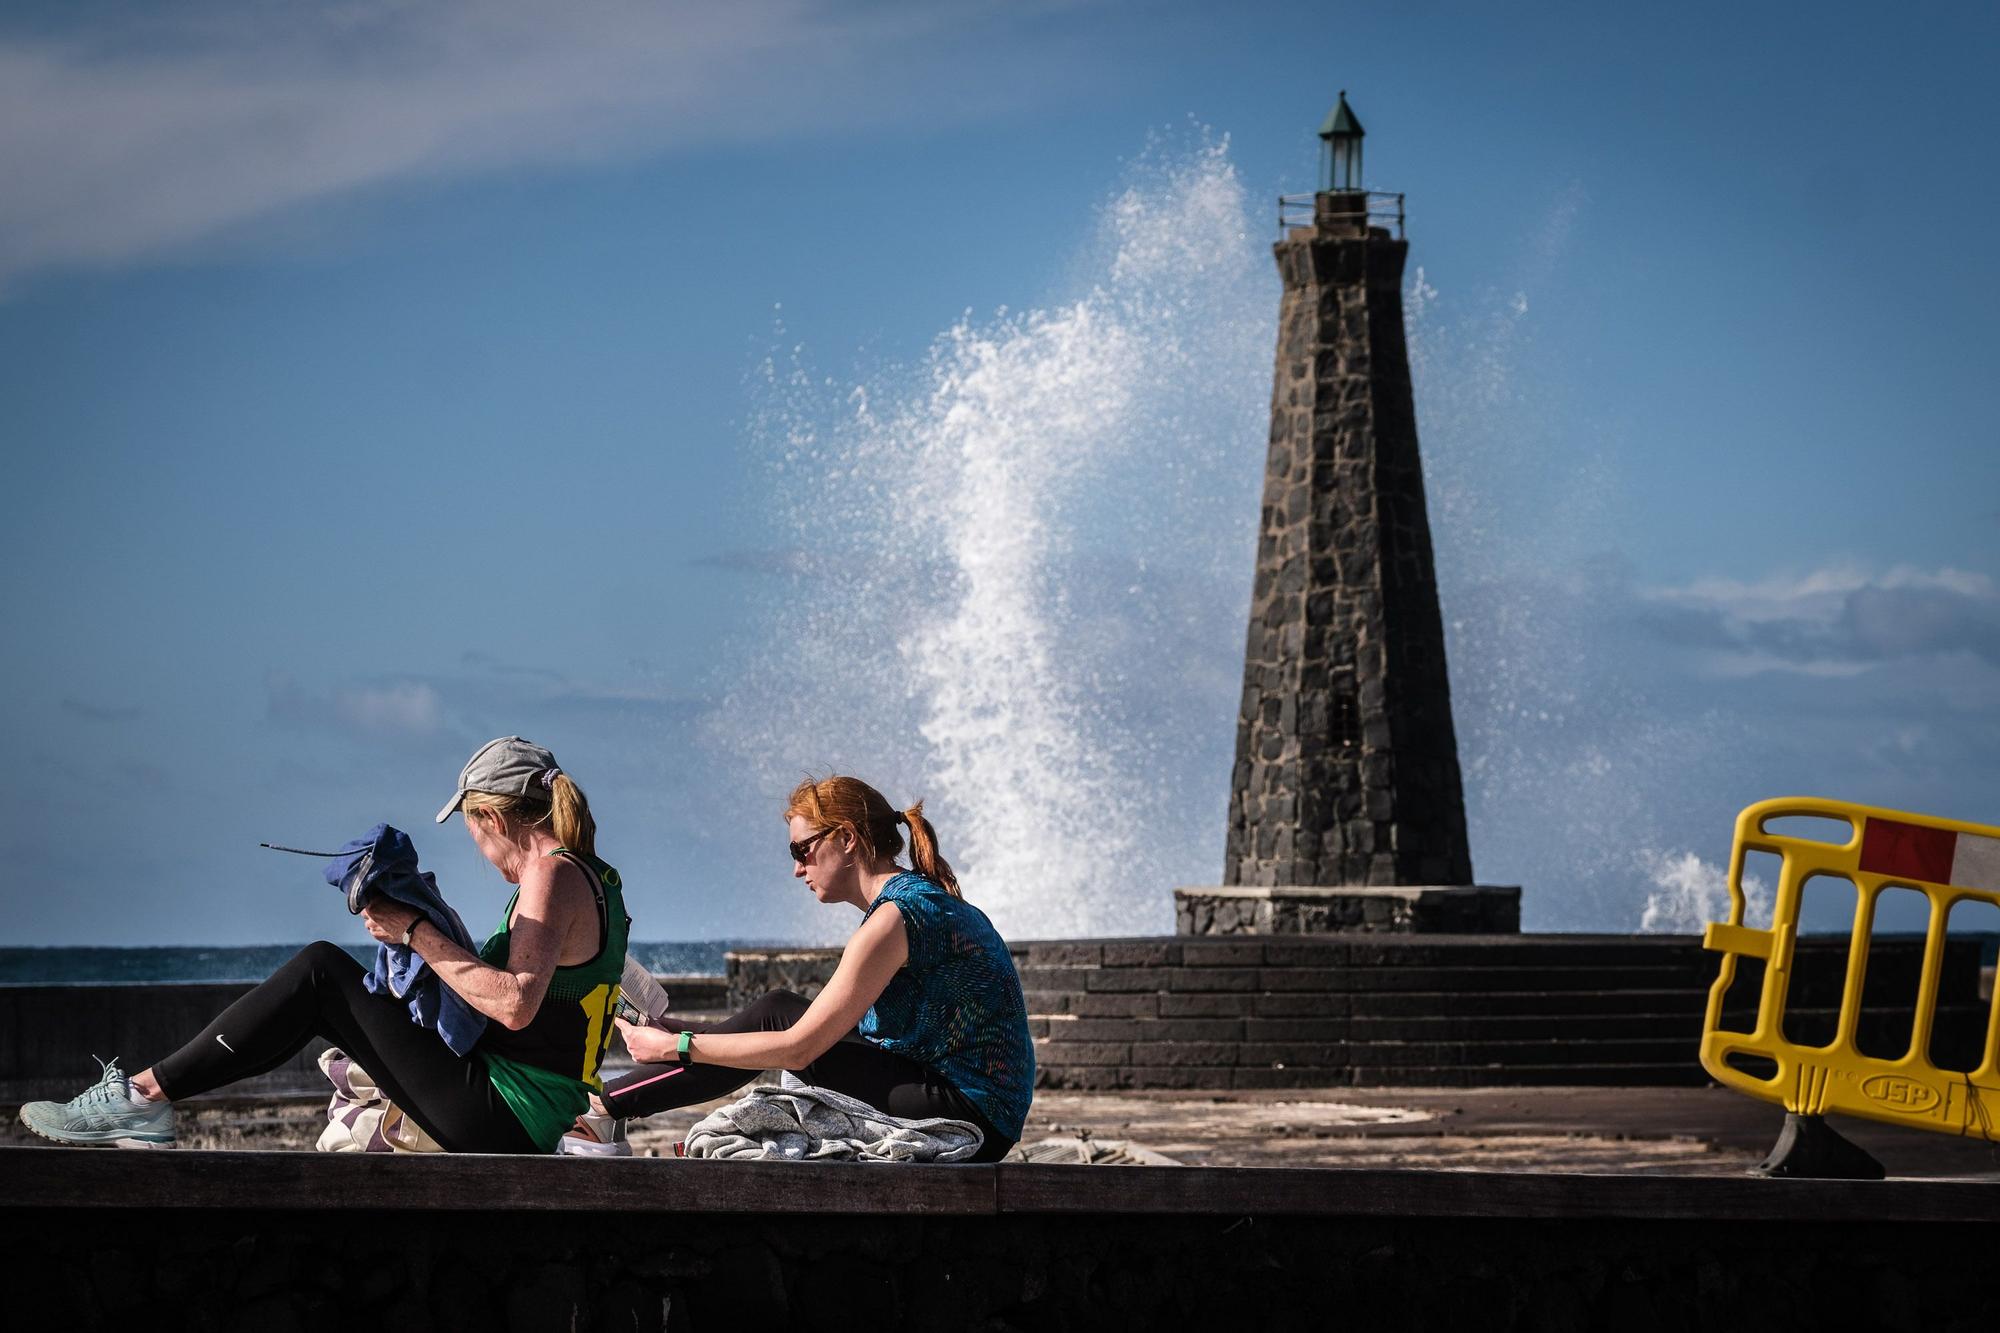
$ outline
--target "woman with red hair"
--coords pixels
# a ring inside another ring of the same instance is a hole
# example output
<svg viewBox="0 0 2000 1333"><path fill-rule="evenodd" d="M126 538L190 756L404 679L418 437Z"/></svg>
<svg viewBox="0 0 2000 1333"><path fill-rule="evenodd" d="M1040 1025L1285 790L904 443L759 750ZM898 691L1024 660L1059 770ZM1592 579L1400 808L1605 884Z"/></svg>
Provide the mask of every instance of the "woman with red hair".
<svg viewBox="0 0 2000 1333"><path fill-rule="evenodd" d="M832 978L812 1002L788 991L771 992L708 1031L673 1033L619 1022L629 1052L643 1064L672 1064L667 1070L643 1068L606 1086L602 1102L609 1116L622 1120L711 1100L741 1088L763 1070L785 1069L809 1084L842 1092L898 1118L946 1117L968 1121L983 1131L984 1143L973 1161L998 1161L1018 1141L1032 1096L1035 1065L1020 982L1007 947L984 913L965 901L920 804L897 812L876 789L850 776L799 783L784 809L795 873L822 903L847 903L863 913ZM898 864L907 828L911 866Z"/></svg>

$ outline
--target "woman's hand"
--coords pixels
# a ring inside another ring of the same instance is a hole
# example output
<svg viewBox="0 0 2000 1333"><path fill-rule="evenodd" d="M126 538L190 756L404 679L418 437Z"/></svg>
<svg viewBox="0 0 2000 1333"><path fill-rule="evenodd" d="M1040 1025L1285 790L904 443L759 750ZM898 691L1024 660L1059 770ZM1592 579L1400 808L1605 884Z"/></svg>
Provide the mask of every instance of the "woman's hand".
<svg viewBox="0 0 2000 1333"><path fill-rule="evenodd" d="M405 931L416 921L421 919L421 914L414 908L379 895L364 905L360 913L361 918L370 935L384 944L401 944Z"/></svg>
<svg viewBox="0 0 2000 1333"><path fill-rule="evenodd" d="M678 1032L670 1033L662 1029L633 1024L622 1018L615 1018L614 1022L624 1041L627 1050L635 1061L642 1063L661 1062L677 1057Z"/></svg>

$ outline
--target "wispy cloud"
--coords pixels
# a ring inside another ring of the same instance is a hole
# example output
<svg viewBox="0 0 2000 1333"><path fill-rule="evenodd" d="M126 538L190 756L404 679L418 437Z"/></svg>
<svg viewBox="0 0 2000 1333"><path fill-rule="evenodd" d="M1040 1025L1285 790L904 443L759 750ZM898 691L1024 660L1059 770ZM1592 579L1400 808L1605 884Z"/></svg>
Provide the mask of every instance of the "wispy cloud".
<svg viewBox="0 0 2000 1333"><path fill-rule="evenodd" d="M311 686L281 671L266 676L266 715L284 726L337 734L360 740L401 742L425 749L435 742L463 743L531 725L530 719L689 718L706 706L701 698L641 663L614 679L577 681L558 671L508 662L477 651L464 655L464 674L353 679Z"/></svg>
<svg viewBox="0 0 2000 1333"><path fill-rule="evenodd" d="M685 146L864 127L918 112L926 126L1044 99L1062 77L1062 51L1019 39L1020 26L1059 4L1001 6L996 0L854 5L825 0L745 0L722 6L690 0L604 0L560 7L527 0L356 0L332 5L267 7L229 0L124 14L115 25L0 37L0 269L0 282L46 265L124 262L307 202L405 178L451 176L503 164L581 162Z"/></svg>
<svg viewBox="0 0 2000 1333"><path fill-rule="evenodd" d="M309 690L287 675L275 672L266 681L268 713L275 721L380 737L429 738L445 730L444 701L438 690L428 682L410 679L344 684L324 693Z"/></svg>
<svg viewBox="0 0 2000 1333"><path fill-rule="evenodd" d="M142 716L143 710L136 705L104 704L83 700L73 697L64 697L60 702L60 707L67 713L93 721L110 723L133 721Z"/></svg>
<svg viewBox="0 0 2000 1333"><path fill-rule="evenodd" d="M695 558L689 562L692 566L745 574L787 576L808 573L813 563L807 552L797 547L763 549L733 549Z"/></svg>
<svg viewBox="0 0 2000 1333"><path fill-rule="evenodd" d="M1880 572L1844 565L1750 582L1720 579L1700 580L1682 587L1651 590L1641 595L1649 623L1658 635L1700 653L1710 674L1741 677L1775 671L1823 677L1857 676L1887 662L1960 654L2000 667L2000 592L1987 575L1950 568L1923 570L1902 565Z"/></svg>

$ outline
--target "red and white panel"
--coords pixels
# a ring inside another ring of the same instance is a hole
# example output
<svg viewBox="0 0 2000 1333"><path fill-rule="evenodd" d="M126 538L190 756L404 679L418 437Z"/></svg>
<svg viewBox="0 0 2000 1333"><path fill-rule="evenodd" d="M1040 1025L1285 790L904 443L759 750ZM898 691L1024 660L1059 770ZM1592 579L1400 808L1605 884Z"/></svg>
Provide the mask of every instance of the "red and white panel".
<svg viewBox="0 0 2000 1333"><path fill-rule="evenodd" d="M2000 839L1877 818L1865 819L1859 865L1861 871L1936 884L2000 892Z"/></svg>

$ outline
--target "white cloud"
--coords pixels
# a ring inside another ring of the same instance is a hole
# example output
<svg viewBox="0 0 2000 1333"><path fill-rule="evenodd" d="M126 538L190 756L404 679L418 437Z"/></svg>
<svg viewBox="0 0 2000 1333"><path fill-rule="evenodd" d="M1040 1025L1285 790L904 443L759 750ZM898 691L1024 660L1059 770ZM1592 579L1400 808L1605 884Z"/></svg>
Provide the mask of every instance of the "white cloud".
<svg viewBox="0 0 2000 1333"><path fill-rule="evenodd" d="M327 693L314 692L283 672L271 672L265 678L267 716L289 725L382 737L427 738L445 730L445 712L440 692L428 682L407 678L338 685Z"/></svg>
<svg viewBox="0 0 2000 1333"><path fill-rule="evenodd" d="M1841 564L1801 573L1772 576L1760 580L1702 579L1681 587L1651 589L1640 594L1642 603L1663 611L1653 622L1663 634L1697 649L1701 670L1713 677L1741 677L1778 672L1825 678L1860 676L1885 663L1955 654L2000 664L2000 592L1987 574L1947 567L1929 571L1902 564L1877 573L1859 565Z"/></svg>
<svg viewBox="0 0 2000 1333"><path fill-rule="evenodd" d="M336 713L347 722L366 732L430 735L442 727L442 704L438 692L428 684L420 682L398 682L378 687L345 688L336 692L333 701Z"/></svg>
<svg viewBox="0 0 2000 1333"><path fill-rule="evenodd" d="M1740 621L1798 620L1830 623L1839 617L1850 595L1865 590L1900 591L1945 591L1973 598L1991 598L1996 593L1992 579L1983 574L1949 568L1928 571L1901 565L1876 574L1859 565L1839 564L1799 574L1780 574L1749 582L1716 577L1697 580L1682 587L1654 589L1646 595L1661 602L1718 611Z"/></svg>
<svg viewBox="0 0 2000 1333"><path fill-rule="evenodd" d="M515 0L376 0L274 9L211 0L105 30L0 40L0 283L43 265L126 261L315 199L404 178L447 176L502 164L572 162L683 146L886 123L906 113L928 126L1046 97L1062 63L1060 49L1034 75L1010 63L994 23L1019 24L1050 6L1000 6L994 0L857 5L821 0L741 0L725 5L677 0L606 0L566 6Z"/></svg>

